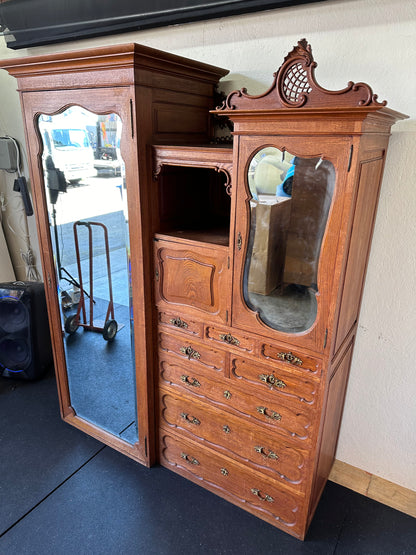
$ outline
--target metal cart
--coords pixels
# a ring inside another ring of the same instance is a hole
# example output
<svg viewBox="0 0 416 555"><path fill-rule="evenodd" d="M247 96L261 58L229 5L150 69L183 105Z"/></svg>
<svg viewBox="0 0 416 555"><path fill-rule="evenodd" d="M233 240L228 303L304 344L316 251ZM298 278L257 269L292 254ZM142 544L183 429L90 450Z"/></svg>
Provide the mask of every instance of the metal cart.
<svg viewBox="0 0 416 555"><path fill-rule="evenodd" d="M87 330L102 333L103 337L106 341L113 341L118 331L118 325L114 317L114 307L112 289L108 236L108 231L106 226L102 223L89 221L78 221L73 224L73 228L80 289L80 299L78 305L77 312L66 319L64 327L67 334L74 334L80 326ZM93 293L93 226L101 227L104 234L107 268L109 292L109 302L106 314L105 320L102 326L94 325L94 305L95 303ZM86 295L83 282L80 255L78 236L78 227L85 227L88 229L89 249L89 322L87 322L85 299Z"/></svg>

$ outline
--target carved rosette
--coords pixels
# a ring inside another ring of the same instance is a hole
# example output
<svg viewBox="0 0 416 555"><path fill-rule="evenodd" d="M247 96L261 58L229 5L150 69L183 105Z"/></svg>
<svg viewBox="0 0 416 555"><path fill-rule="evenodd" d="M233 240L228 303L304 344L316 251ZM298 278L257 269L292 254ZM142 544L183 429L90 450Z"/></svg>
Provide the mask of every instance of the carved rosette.
<svg viewBox="0 0 416 555"><path fill-rule="evenodd" d="M329 91L320 86L316 81L314 72L317 65L313 58L312 50L306 39L302 39L285 58L282 65L274 75L274 79L272 85L265 93L254 96L248 94L245 88L230 93L221 106L217 107L217 113L221 113L238 110L253 109L256 102L256 109L278 109L308 107L314 108L327 107L350 108L364 106L386 106L386 101L380 103L370 87L365 83L357 83L349 82L346 88L338 91Z"/></svg>

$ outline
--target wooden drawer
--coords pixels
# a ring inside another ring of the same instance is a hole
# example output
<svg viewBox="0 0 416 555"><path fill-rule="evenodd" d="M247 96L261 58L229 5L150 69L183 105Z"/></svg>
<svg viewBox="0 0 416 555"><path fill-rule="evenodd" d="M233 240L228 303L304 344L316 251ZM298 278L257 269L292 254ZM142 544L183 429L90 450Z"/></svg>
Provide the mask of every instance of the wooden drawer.
<svg viewBox="0 0 416 555"><path fill-rule="evenodd" d="M182 315L180 311L172 312L158 311L158 318L159 324L161 324L176 331L178 330L188 334L195 337L201 337L202 333L202 329L203 325L199 322L197 322L190 318L186 315Z"/></svg>
<svg viewBox="0 0 416 555"><path fill-rule="evenodd" d="M303 512L304 498L288 491L275 482L231 460L192 442L162 432L160 443L160 464L188 478L241 507L281 528L286 529L295 535L300 528Z"/></svg>
<svg viewBox="0 0 416 555"><path fill-rule="evenodd" d="M281 368L307 374L311 377L320 378L322 370L322 362L295 349L292 349L287 346L268 344L270 343L262 343L260 346L260 357L263 361L274 362L278 362Z"/></svg>
<svg viewBox="0 0 416 555"><path fill-rule="evenodd" d="M191 338L184 337L180 335L171 335L160 331L159 336L159 348L162 353L173 355L181 358L185 369L190 368L200 367L217 371L225 368L227 355L224 351L212 349L206 345Z"/></svg>
<svg viewBox="0 0 416 555"><path fill-rule="evenodd" d="M207 326L205 329L205 337L206 339L219 344L226 348L230 348L247 353L254 354L256 349L256 340L250 337L245 335L239 331L229 329L216 326Z"/></svg>
<svg viewBox="0 0 416 555"><path fill-rule="evenodd" d="M319 393L320 383L315 380L303 375L300 376L283 368L281 364L271 369L270 366L262 365L253 360L232 356L230 363L230 379L238 381L239 385L243 387L248 387L258 394L266 394L277 401L286 400L297 402L303 405L312 406L316 405Z"/></svg>
<svg viewBox="0 0 416 555"><path fill-rule="evenodd" d="M256 469L299 491L303 491L306 486L306 474L309 463L309 457L307 449L300 448L286 441L235 415L219 411L192 400L180 397L167 389L161 392L160 408L161 412L160 427L176 432L220 450L225 455L248 462Z"/></svg>
<svg viewBox="0 0 416 555"><path fill-rule="evenodd" d="M210 379L214 376L191 371L179 364L165 359L160 361L160 367L161 377L167 386L171 386L181 395L181 390L189 392L197 396L204 402L213 403L222 409L238 412L237 416L243 417L291 439L299 440L303 443L308 443L313 439L315 414L305 406L302 411L284 403L279 398L274 399L258 397L245 392L228 380L217 378L216 380Z"/></svg>

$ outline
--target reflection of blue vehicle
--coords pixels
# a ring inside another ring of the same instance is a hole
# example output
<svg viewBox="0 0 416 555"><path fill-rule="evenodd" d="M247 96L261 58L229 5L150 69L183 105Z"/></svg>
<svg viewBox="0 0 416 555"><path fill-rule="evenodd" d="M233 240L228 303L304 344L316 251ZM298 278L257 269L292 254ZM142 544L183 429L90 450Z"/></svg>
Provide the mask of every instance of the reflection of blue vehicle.
<svg viewBox="0 0 416 555"><path fill-rule="evenodd" d="M291 165L288 170L282 183L277 186L276 191L276 197L291 197L292 193L292 185L296 162L296 157L294 157L291 162Z"/></svg>

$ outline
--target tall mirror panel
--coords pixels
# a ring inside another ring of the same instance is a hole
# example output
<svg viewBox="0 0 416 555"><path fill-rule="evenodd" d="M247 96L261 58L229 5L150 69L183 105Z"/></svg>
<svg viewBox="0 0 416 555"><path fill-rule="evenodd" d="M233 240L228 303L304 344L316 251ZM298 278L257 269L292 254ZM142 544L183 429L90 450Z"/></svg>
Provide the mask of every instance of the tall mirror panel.
<svg viewBox="0 0 416 555"><path fill-rule="evenodd" d="M76 415L132 444L138 441L133 351L132 347L133 331L130 279L130 257L127 207L123 160L120 153L121 119L114 113L99 115L73 105L58 115L39 115L38 124L43 144L42 158L51 237L56 268L61 319L71 403Z"/></svg>
<svg viewBox="0 0 416 555"><path fill-rule="evenodd" d="M332 200L335 182L335 172L332 162L318 158L303 158L273 147L265 147L255 154L250 163L247 178L250 195L250 233L244 275L244 298L249 308L257 312L261 321L272 328L287 333L304 332L312 326L317 316L318 268L322 242Z"/></svg>

